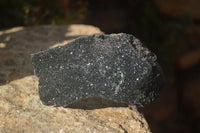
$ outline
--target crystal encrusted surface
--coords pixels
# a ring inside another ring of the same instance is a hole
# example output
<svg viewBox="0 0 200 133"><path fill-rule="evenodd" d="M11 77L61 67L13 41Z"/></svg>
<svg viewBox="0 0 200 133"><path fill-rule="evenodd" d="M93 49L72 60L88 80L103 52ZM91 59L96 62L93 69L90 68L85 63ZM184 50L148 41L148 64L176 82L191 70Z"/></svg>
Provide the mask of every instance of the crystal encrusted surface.
<svg viewBox="0 0 200 133"><path fill-rule="evenodd" d="M156 55L149 51L138 39L133 36L128 34L121 33L119 34L112 34L108 35L104 34L96 34L89 36L79 38L63 46L59 46L55 48L44 51L38 53L32 54L32 61L36 74L39 78L39 96L44 105L49 105L66 106L77 100L92 97L100 97L120 102L130 102L134 104L141 104L143 105L151 102L157 96L159 91L163 84L163 77L160 68L156 62L157 58Z"/></svg>

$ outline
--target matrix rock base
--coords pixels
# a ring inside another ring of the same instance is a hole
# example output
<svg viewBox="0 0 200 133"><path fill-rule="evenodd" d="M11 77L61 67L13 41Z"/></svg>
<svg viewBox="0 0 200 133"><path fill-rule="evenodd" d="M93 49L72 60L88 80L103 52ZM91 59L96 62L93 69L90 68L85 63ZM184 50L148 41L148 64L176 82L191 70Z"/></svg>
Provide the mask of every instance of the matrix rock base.
<svg viewBox="0 0 200 133"><path fill-rule="evenodd" d="M163 85L163 77L159 66L156 61L157 57L144 46L138 39L131 35L122 33L120 34L112 34L108 35L104 34L96 34L89 36L79 38L63 46L61 46L37 53L32 55L32 61L36 74L39 78L39 94L43 104L47 105L66 106L76 101L91 97L100 97L118 102L130 102L134 104L141 104L143 105L149 103L157 97L160 89Z"/></svg>

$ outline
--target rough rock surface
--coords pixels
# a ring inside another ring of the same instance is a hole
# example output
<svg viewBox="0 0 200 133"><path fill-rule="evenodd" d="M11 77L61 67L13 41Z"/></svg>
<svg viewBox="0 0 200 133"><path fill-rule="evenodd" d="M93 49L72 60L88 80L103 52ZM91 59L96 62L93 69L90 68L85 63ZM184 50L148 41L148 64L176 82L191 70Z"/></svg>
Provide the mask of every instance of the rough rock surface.
<svg viewBox="0 0 200 133"><path fill-rule="evenodd" d="M122 103L129 102L133 104L139 104L143 105L149 103L156 98L163 84L163 76L159 67L156 61L157 57L144 46L138 39L131 35L123 33L118 34L112 34L108 35L104 34L96 34L89 36L81 37L65 45L33 54L32 59L36 74L39 78L39 90L40 98L45 105L67 106L75 101L91 97L100 97Z"/></svg>
<svg viewBox="0 0 200 133"><path fill-rule="evenodd" d="M36 76L29 76L22 79L17 80L13 81L6 85L0 86L0 133L13 132L19 133L22 132L36 132L51 133L49 132L72 133L76 132L79 133L103 133L107 132L114 133L143 133L150 132L148 125L142 115L137 112L126 107L110 107L106 108L94 109L87 109L87 107L84 109L66 108L60 107L46 106L41 103L38 94L38 80ZM98 102L93 104L97 106L101 106L97 104L103 104L109 106L108 103L102 103ZM85 101L88 107L90 103ZM78 104L81 105L81 102Z"/></svg>
<svg viewBox="0 0 200 133"><path fill-rule="evenodd" d="M0 133L10 133L14 132L16 133L27 132L48 133L55 132L66 133L70 132L85 133L97 132L127 133L125 132L132 133L132 132L139 133L150 132L148 125L143 116L133 110L131 110L123 105L110 101L106 101L102 99L86 99L80 102L77 102L71 105L67 108L60 107L44 106L39 99L38 92L38 80L36 76L29 76L34 74L30 58L30 54L59 45L65 44L70 40L77 37L101 32L98 28L92 26L82 25L71 25L67 26L49 26L27 27L29 28L19 27L6 30L0 32L0 83L5 85L0 86ZM12 82L5 84L7 82L13 80Z"/></svg>
<svg viewBox="0 0 200 133"><path fill-rule="evenodd" d="M95 33L99 33L101 32L99 28L93 26L85 25L70 25L66 26L46 25L46 26L24 27L17 27L1 31L0 32L0 85L4 84L7 82L20 78L30 75L33 75L33 68L31 63L30 54L54 47L56 46L65 44L75 38L85 35L90 35Z"/></svg>

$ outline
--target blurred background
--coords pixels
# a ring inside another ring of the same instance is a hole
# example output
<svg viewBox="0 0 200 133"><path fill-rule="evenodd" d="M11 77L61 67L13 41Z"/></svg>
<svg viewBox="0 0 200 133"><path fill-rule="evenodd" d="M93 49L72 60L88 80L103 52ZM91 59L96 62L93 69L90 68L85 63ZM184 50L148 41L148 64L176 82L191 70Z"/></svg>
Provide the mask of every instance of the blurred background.
<svg viewBox="0 0 200 133"><path fill-rule="evenodd" d="M200 0L118 0L120 1L112 0L0 0L0 30L2 30L17 26L33 26L51 24L61 25L70 24L87 24L96 26L106 33L116 33L123 32L132 34L138 38L154 52L158 56L158 60L164 71L166 79L166 87L161 92L160 96L152 104L145 108L144 114L148 122L153 133L195 133L200 132L200 7Z"/></svg>

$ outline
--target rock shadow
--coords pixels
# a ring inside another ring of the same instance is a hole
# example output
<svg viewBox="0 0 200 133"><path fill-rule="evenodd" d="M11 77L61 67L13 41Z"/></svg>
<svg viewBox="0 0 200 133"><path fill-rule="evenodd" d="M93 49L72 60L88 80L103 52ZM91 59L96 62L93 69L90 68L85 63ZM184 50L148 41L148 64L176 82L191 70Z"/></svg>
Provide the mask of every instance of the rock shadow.
<svg viewBox="0 0 200 133"><path fill-rule="evenodd" d="M110 100L99 97L90 97L92 98L88 98L77 101L65 107L67 108L80 109L89 110L98 109L112 107L127 107L129 106L125 103L120 103Z"/></svg>

